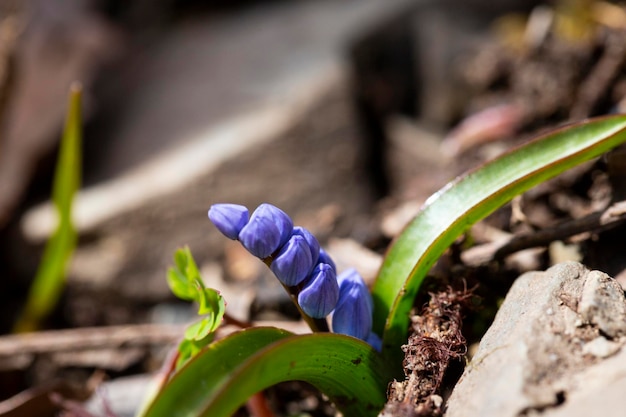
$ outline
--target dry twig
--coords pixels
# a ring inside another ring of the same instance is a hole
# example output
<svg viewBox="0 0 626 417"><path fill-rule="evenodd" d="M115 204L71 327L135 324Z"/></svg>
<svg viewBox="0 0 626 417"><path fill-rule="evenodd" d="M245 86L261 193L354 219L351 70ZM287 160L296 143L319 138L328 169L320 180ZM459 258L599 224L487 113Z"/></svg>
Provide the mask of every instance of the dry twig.
<svg viewBox="0 0 626 417"><path fill-rule="evenodd" d="M477 246L465 252L462 257L464 263L471 266L476 266L492 260L502 260L509 255L522 250L549 245L552 242L565 239L586 232L592 232L596 233L616 227L626 221L626 201L621 201L610 206L605 210L596 212L580 218L563 222L552 227L530 233L513 236L509 239Z"/></svg>

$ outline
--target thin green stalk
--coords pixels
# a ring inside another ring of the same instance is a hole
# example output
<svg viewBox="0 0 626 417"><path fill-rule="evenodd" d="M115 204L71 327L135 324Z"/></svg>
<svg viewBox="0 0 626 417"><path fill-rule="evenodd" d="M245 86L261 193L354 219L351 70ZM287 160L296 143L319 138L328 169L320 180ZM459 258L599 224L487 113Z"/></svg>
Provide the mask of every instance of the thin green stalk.
<svg viewBox="0 0 626 417"><path fill-rule="evenodd" d="M82 87L77 82L70 87L69 107L59 153L53 185L52 199L58 215L59 222L56 230L47 242L34 281L30 288L25 306L14 326L14 332L24 332L37 330L40 326L42 321L51 313L57 304L65 284L66 271L68 263L77 241L77 234L71 220L71 209L73 198L79 187L81 175L81 93Z"/></svg>

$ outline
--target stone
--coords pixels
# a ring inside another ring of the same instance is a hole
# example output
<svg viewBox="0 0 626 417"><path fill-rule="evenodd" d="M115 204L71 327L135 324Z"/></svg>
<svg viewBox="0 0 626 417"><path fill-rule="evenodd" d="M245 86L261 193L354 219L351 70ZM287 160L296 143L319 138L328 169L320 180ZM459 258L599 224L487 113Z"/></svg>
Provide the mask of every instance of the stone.
<svg viewBox="0 0 626 417"><path fill-rule="evenodd" d="M582 317L590 323L596 325L601 332L611 337L615 337L626 334L626 304L624 304L624 296L620 284L603 273L596 271L591 271L588 276L584 286L582 295L579 306L579 311Z"/></svg>
<svg viewBox="0 0 626 417"><path fill-rule="evenodd" d="M580 416L593 415L614 416L623 415L620 404L620 397L626 388L626 352L622 348L626 342L626 324L624 292L619 284L603 272L587 270L581 263L567 262L555 266L544 272L529 272L518 278L511 288L492 325L484 336L475 354L449 398L446 417L464 416L501 417L524 415L559 416Z"/></svg>

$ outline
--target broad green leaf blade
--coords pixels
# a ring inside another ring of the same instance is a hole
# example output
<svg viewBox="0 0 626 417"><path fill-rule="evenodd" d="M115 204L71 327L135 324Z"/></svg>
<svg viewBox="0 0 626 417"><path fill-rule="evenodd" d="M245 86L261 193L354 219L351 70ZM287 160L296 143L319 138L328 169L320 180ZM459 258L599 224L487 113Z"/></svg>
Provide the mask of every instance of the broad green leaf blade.
<svg viewBox="0 0 626 417"><path fill-rule="evenodd" d="M492 161L465 175L456 179L430 198L416 217L394 241L387 254L373 288L373 296L375 305L374 330L383 333L383 352L385 356L399 365L401 360L400 345L406 342L410 310L419 287L430 268L455 239L474 223L488 215L520 193L581 163L598 156L626 141L626 115L617 115L595 119L568 126L545 135Z"/></svg>
<svg viewBox="0 0 626 417"><path fill-rule="evenodd" d="M208 401L209 397L217 388L225 383L231 373L246 360L260 350L273 343L292 335L287 331L274 328L253 328L235 333L210 345L181 368L165 386L141 416L146 417L158 417L197 416Z"/></svg>
<svg viewBox="0 0 626 417"><path fill-rule="evenodd" d="M252 395L268 387L283 381L298 380L309 382L327 395L347 417L358 416L376 416L386 401L386 389L389 378L385 371L380 355L364 342L344 335L324 333L288 336L286 331L270 328L258 328L240 332L210 346L193 359L174 376L149 409L144 417L178 416L229 417ZM262 336L268 343L263 347L256 339Z"/></svg>
<svg viewBox="0 0 626 417"><path fill-rule="evenodd" d="M59 155L53 185L52 199L58 214L59 222L57 228L46 244L36 275L30 289L24 310L15 325L14 331L19 332L32 331L37 329L40 322L55 308L65 283L65 274L67 265L77 241L77 234L71 221L71 207L74 196L80 186L81 167L81 87L77 83L71 87L69 105L63 136L60 145Z"/></svg>
<svg viewBox="0 0 626 417"><path fill-rule="evenodd" d="M218 389L200 415L204 417L227 417L232 415L251 395L277 383L292 380L300 380L308 382L326 394L329 398L346 417L358 417L377 416L386 401L386 389L390 379L384 368L381 356L363 341L348 336L328 333L317 333L294 336L274 343L251 357L234 372L226 383Z"/></svg>

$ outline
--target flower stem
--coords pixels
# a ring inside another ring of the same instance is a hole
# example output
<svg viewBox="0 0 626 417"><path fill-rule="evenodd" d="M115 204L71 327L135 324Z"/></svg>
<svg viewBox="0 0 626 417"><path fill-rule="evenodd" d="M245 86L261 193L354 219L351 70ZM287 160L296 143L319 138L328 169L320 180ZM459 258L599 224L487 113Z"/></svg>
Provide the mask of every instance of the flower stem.
<svg viewBox="0 0 626 417"><path fill-rule="evenodd" d="M297 301L298 297L299 287L289 287L283 284L282 284L284 289L286 290L295 306L304 320L306 322L313 332L330 332L328 324L325 318L313 318L307 315L301 308Z"/></svg>
<svg viewBox="0 0 626 417"><path fill-rule="evenodd" d="M242 321L235 318L226 312L225 312L223 316L224 323L237 326L243 329L254 327L254 324L250 322L246 321Z"/></svg>
<svg viewBox="0 0 626 417"><path fill-rule="evenodd" d="M329 332L330 330L327 322L325 318L320 319L311 317L304 312L301 308L298 302L298 294L300 290L299 286L290 287L285 285L281 283L281 284L288 294L304 320L306 322L313 332ZM268 257L263 259L263 261L269 268L273 260L273 256Z"/></svg>

